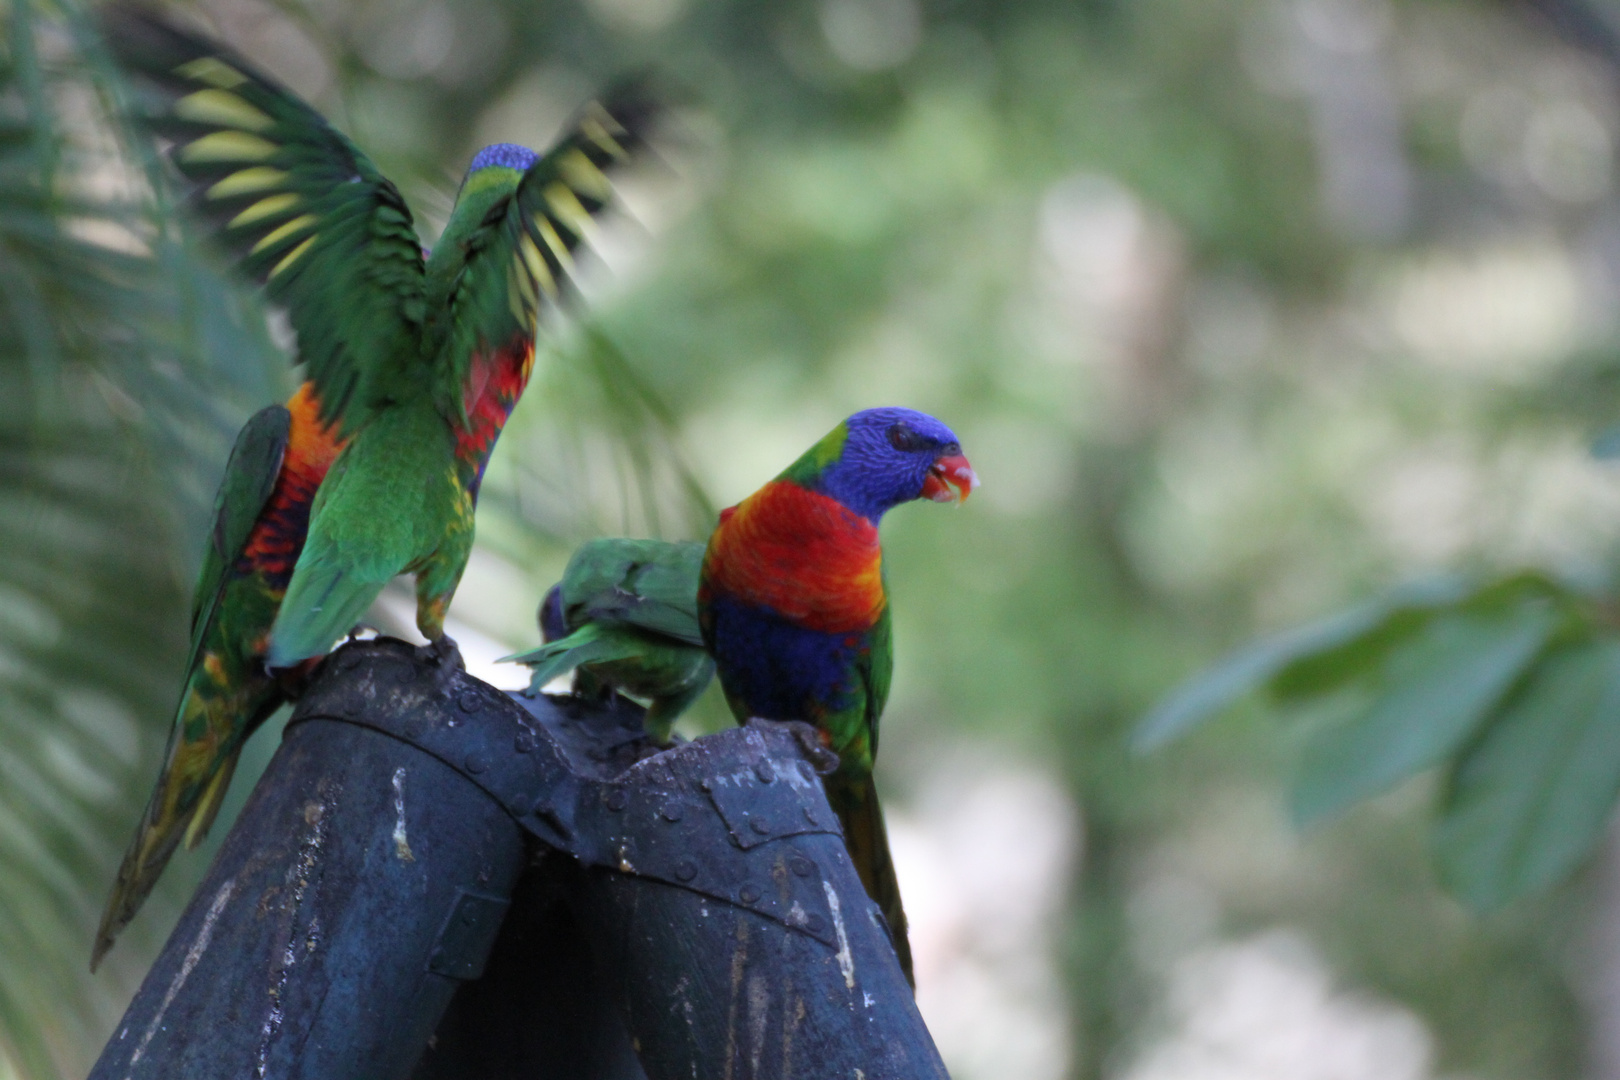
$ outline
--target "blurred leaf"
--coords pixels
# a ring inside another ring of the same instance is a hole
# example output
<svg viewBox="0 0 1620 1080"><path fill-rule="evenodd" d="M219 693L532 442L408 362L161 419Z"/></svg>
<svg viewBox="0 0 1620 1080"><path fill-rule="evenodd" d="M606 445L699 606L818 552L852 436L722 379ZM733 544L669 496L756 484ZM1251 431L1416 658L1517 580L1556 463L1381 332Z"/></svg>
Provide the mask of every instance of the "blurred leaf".
<svg viewBox="0 0 1620 1080"><path fill-rule="evenodd" d="M1469 738L1548 641L1558 621L1548 604L1527 604L1503 617L1489 619L1466 615L1442 615L1430 621L1414 639L1395 649L1386 659L1381 693L1371 706L1352 718L1317 731L1305 746L1293 793L1293 812L1301 825L1320 821L1438 762Z"/></svg>
<svg viewBox="0 0 1620 1080"><path fill-rule="evenodd" d="M1454 765L1435 838L1440 875L1447 887L1474 910L1486 913L1547 885L1568 873L1604 831L1620 786L1620 642L1605 639L1578 643L1557 650L1535 668L1524 688Z"/></svg>
<svg viewBox="0 0 1620 1080"><path fill-rule="evenodd" d="M1132 746L1138 753L1156 749L1218 714L1244 694L1291 670L1290 693L1321 692L1367 670L1396 642L1418 629L1433 611L1466 595L1462 580L1448 576L1411 583L1383 597L1318 621L1255 643L1186 682L1146 716L1133 731Z"/></svg>

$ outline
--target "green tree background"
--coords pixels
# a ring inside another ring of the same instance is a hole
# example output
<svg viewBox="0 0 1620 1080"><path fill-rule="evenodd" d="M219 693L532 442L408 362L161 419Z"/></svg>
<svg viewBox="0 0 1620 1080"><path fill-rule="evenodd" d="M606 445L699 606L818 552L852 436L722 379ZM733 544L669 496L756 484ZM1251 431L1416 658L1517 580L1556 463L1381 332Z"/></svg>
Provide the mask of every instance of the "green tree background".
<svg viewBox="0 0 1620 1080"><path fill-rule="evenodd" d="M632 202L645 229L616 230L586 324L555 331L485 482L477 556L451 614L473 659L533 642L533 609L576 541L608 531L701 536L711 506L735 502L854 408L906 403L954 425L985 484L960 513L907 507L885 526L899 656L881 767L919 937L920 999L957 1077L1557 1077L1620 1075L1620 854L1605 843L1568 879L1480 918L1442 891L1427 846L1437 783L1420 778L1307 832L1294 829L1283 792L1316 719L1279 727L1266 703L1248 697L1222 722L1151 757L1130 753L1131 728L1173 685L1236 646L1441 569L1496 576L1528 565L1605 592L1620 525L1620 476L1588 451L1618 409L1620 216L1614 172L1620 113L1610 5L1492 0L836 0L218 1L184 9L324 109L400 183L432 237L472 150L497 139L543 144L577 103L613 76L652 65L690 91L681 144ZM214 483L237 424L292 386L282 333L175 221L149 162L115 117L120 86L79 3L7 0L0 68L0 1077L83 1076L208 861L181 857L96 978L84 970L96 914L161 752L184 649L184 605ZM275 747L272 724L237 775L235 806Z"/></svg>

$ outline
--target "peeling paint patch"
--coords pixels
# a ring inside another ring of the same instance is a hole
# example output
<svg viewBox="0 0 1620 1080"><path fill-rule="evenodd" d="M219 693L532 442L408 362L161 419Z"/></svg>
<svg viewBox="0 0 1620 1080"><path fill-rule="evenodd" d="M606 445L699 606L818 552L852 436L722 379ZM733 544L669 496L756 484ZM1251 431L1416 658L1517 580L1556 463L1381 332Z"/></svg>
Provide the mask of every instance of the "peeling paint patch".
<svg viewBox="0 0 1620 1080"><path fill-rule="evenodd" d="M769 1014L769 992L766 978L762 975L754 975L748 979L747 992L750 1046L749 1051L751 1076L760 1076Z"/></svg>
<svg viewBox="0 0 1620 1080"><path fill-rule="evenodd" d="M392 835L396 856L402 862L414 862L414 855L408 842L404 801L404 783L406 772L405 767L398 767L391 778L394 791L394 806L396 813L396 822Z"/></svg>
<svg viewBox="0 0 1620 1080"><path fill-rule="evenodd" d="M839 898L833 886L829 881L823 880L822 884L827 898L839 948L836 958L847 988L853 990L855 985L854 976L854 963L844 922L842 918Z"/></svg>
<svg viewBox="0 0 1620 1080"><path fill-rule="evenodd" d="M167 1010L208 948L216 922L234 893L236 886L235 878L231 878L224 883L214 897L196 939L188 950L180 968L171 982L161 1004L132 1055L129 1063L132 1069L139 1060L158 1029Z"/></svg>
<svg viewBox="0 0 1620 1080"><path fill-rule="evenodd" d="M304 818L311 831L300 847L297 859L287 870L283 887L291 886L291 896L285 908L291 923L295 925L323 851L327 809L326 804L316 799L305 805ZM289 931L273 984L268 988L270 1007L262 1025L255 1075L260 1080L266 1076L270 1050L284 1019L283 999L291 970L298 960L292 927ZM309 932L316 933L316 928L312 925Z"/></svg>

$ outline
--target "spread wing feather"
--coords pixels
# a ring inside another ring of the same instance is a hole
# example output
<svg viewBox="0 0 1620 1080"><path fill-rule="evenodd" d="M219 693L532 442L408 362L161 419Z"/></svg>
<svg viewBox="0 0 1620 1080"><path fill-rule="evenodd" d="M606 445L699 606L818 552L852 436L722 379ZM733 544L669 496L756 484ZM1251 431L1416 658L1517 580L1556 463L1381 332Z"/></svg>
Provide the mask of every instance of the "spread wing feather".
<svg viewBox="0 0 1620 1080"><path fill-rule="evenodd" d="M424 317L423 256L410 213L398 191L347 138L295 95L221 46L176 28L140 8L114 4L102 14L108 45L124 66L139 77L138 110L151 131L175 140L169 158L191 187L191 204L247 276L266 286L270 299L285 306L298 339L299 356L322 401L321 419L351 434L389 392L390 383L406 378Z"/></svg>
<svg viewBox="0 0 1620 1080"><path fill-rule="evenodd" d="M649 136L665 111L656 96L642 83L628 84L585 106L560 140L525 172L514 195L493 207L480 227L466 242L466 258L452 283L444 308L442 338L436 337L435 381L440 411L454 422L464 422L468 399L485 383L476 366L513 340L532 341L541 311L568 303L575 291L576 257L593 236L597 217L614 202L613 176L621 167L647 157Z"/></svg>

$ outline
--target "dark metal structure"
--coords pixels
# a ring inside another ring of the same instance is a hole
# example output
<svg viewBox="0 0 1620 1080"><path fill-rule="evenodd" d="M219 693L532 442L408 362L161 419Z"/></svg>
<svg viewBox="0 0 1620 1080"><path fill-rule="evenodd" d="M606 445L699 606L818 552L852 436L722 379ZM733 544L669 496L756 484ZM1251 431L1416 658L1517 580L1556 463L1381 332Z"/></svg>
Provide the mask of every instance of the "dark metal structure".
<svg viewBox="0 0 1620 1080"><path fill-rule="evenodd" d="M826 755L801 725L751 724L658 753L642 736L639 708L619 699L598 708L572 699L511 697L398 641L350 643L325 663L215 863L91 1075L93 1080L220 1077L617 1080L681 1078L944 1077L945 1071L906 986L882 922L855 876L815 769Z"/></svg>

